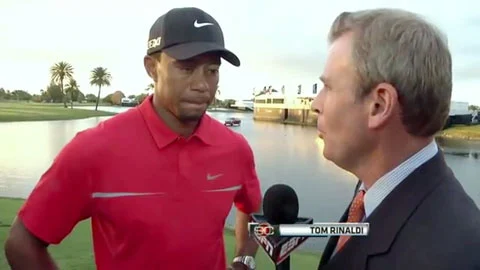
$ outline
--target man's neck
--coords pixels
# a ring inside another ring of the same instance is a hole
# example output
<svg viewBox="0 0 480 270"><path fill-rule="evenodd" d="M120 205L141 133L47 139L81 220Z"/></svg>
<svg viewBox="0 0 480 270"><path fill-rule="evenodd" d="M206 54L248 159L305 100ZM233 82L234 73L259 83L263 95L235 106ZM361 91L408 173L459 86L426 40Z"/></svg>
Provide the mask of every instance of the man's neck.
<svg viewBox="0 0 480 270"><path fill-rule="evenodd" d="M198 121L186 123L184 123L179 120L170 112L164 108L159 104L156 103L154 98L153 101L153 105L155 110L159 116L171 130L183 137L187 138L188 137L194 132L198 124Z"/></svg>
<svg viewBox="0 0 480 270"><path fill-rule="evenodd" d="M427 138L410 138L412 137L401 140L394 140L400 138L392 138L379 143L374 151L360 163L354 171L351 171L360 179L361 179L367 189L371 187L376 181L386 174L391 171L412 156L427 146L434 139L433 137Z"/></svg>

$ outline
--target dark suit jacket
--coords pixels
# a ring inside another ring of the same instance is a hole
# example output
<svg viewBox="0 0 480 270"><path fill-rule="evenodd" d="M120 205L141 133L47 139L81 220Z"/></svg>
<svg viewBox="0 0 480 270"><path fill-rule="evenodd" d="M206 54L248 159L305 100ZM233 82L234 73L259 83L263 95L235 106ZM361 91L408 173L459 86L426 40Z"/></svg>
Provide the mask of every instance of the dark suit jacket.
<svg viewBox="0 0 480 270"><path fill-rule="evenodd" d="M365 237L352 237L337 254L331 257L339 237L331 237L326 246L319 265L318 270L358 270L362 269L375 270L463 270L480 269L480 211L473 201L466 193L450 169L445 163L443 154L440 150L437 155L418 168L392 191L365 221L370 223L369 235ZM347 218L347 209L339 222L345 222ZM480 181L480 166L478 180Z"/></svg>

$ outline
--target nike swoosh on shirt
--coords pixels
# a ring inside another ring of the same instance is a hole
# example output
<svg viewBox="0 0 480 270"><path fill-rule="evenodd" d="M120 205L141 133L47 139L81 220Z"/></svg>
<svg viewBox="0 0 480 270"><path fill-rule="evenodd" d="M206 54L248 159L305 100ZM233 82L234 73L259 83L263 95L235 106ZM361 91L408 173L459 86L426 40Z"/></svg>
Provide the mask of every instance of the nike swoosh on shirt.
<svg viewBox="0 0 480 270"><path fill-rule="evenodd" d="M211 181L216 179L224 175L222 174L213 175L207 174L207 180Z"/></svg>

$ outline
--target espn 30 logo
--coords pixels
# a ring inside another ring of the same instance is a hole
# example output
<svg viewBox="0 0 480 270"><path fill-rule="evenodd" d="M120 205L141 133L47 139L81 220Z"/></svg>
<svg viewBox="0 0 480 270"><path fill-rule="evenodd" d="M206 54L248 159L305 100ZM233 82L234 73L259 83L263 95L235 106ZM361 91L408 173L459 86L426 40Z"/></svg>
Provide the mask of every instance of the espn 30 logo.
<svg viewBox="0 0 480 270"><path fill-rule="evenodd" d="M279 260L282 260L288 255L295 249L304 241L305 241L307 237L294 237L290 239L282 245L278 257Z"/></svg>
<svg viewBox="0 0 480 270"><path fill-rule="evenodd" d="M254 232L256 236L261 237L269 236L274 234L274 227L267 223L260 223L254 227Z"/></svg>

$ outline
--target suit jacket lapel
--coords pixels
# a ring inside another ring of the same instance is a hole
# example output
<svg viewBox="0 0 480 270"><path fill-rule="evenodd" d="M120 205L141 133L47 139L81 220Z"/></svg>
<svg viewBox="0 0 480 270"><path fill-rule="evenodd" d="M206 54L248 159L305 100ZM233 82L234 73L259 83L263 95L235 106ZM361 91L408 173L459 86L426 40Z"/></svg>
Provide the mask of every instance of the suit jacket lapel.
<svg viewBox="0 0 480 270"><path fill-rule="evenodd" d="M325 254L328 258L322 258L319 268L324 269L365 269L368 257L377 254L385 252L389 249L399 231L425 197L429 195L443 180L448 178L452 173L446 164L443 157L443 153L440 151L434 157L418 168L411 174L390 193L365 221L370 223L369 235L365 237L352 237L336 255L330 259L331 251L325 250Z"/></svg>
<svg viewBox="0 0 480 270"><path fill-rule="evenodd" d="M319 269L324 265L328 263L336 247L339 237L337 236L331 236L328 241L322 254L318 269ZM342 216L339 222L346 222L348 214L348 207L347 209Z"/></svg>
<svg viewBox="0 0 480 270"><path fill-rule="evenodd" d="M326 245L319 264L319 270L322 265L323 265L327 264L331 257L336 247L339 237L337 236L333 236L331 237L330 237ZM347 220L349 210L351 202L350 203L344 213L340 219L339 222L346 222ZM359 180L356 185L353 197L355 197L356 194L361 185L361 181Z"/></svg>

